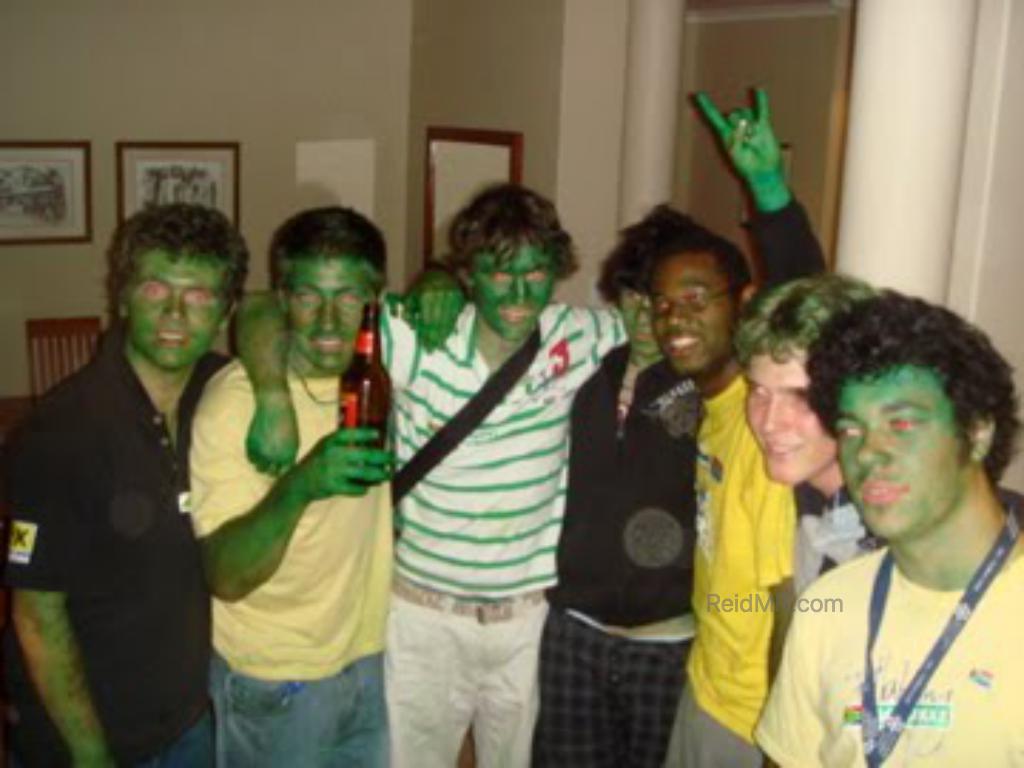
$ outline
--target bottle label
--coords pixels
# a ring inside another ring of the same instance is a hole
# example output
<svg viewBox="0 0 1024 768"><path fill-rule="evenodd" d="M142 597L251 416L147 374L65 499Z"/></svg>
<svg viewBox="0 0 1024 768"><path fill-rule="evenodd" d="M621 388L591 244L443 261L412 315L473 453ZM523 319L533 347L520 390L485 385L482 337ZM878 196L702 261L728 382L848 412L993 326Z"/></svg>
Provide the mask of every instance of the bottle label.
<svg viewBox="0 0 1024 768"><path fill-rule="evenodd" d="M372 356L374 347L374 335L373 331L368 331L360 330L357 337L355 348L355 353L367 356Z"/></svg>
<svg viewBox="0 0 1024 768"><path fill-rule="evenodd" d="M358 394L354 392L347 392L342 394L341 411L341 425L346 428L353 428L358 426L359 418L359 401Z"/></svg>

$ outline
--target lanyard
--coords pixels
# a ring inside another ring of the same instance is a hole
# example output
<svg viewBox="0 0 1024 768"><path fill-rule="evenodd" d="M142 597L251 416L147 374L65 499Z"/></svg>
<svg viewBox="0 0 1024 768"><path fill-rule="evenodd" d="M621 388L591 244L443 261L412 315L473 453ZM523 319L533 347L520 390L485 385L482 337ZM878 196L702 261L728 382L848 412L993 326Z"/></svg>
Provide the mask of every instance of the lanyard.
<svg viewBox="0 0 1024 768"><path fill-rule="evenodd" d="M894 748L913 709L942 660L970 618L979 602L1008 558L1021 531L1014 515L1010 513L1000 535L974 574L941 634L884 722L879 723L874 672L872 657L885 608L892 576L893 562L891 551L886 553L875 579L870 604L868 641L866 649L864 683L862 693L862 739L866 761L871 768L878 768L887 758Z"/></svg>

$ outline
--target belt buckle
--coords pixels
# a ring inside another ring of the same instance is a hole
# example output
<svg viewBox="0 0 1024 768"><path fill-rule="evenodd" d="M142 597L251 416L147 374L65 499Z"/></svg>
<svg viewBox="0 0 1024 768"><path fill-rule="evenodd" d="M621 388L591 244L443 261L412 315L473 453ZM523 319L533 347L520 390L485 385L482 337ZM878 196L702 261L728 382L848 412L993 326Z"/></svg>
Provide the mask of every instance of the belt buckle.
<svg viewBox="0 0 1024 768"><path fill-rule="evenodd" d="M485 625L503 622L512 618L514 614L514 603L510 598L499 602L478 604L475 611L478 624Z"/></svg>

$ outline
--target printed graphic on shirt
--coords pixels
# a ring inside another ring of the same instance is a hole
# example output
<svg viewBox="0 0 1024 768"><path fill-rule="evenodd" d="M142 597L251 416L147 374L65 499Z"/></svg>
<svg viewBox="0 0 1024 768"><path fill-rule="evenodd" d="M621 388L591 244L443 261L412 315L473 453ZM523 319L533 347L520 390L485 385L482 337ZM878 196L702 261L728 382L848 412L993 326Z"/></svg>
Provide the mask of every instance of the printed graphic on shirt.
<svg viewBox="0 0 1024 768"><path fill-rule="evenodd" d="M993 685L994 679L993 673L987 670L975 668L971 670L969 678L972 682L985 689L991 689Z"/></svg>
<svg viewBox="0 0 1024 768"><path fill-rule="evenodd" d="M714 549L714 535L712 524L711 497L706 490L698 489L696 495L697 512L696 517L696 535L698 545L707 558L711 559Z"/></svg>
<svg viewBox="0 0 1024 768"><path fill-rule="evenodd" d="M676 385L670 390L660 396L642 411L644 415L660 422L667 433L674 438L679 438L685 435L696 436L703 414L703 402L692 380L686 380Z"/></svg>
<svg viewBox="0 0 1024 768"><path fill-rule="evenodd" d="M715 534L713 526L712 496L709 489L712 484L722 482L724 473L720 460L704 451L702 447L698 446L697 461L698 469L696 495L697 509L696 522L697 544L708 559L712 557L715 547Z"/></svg>
<svg viewBox="0 0 1024 768"><path fill-rule="evenodd" d="M655 507L646 507L633 512L623 529L624 549L631 563L642 568L661 568L671 565L679 559L684 547L684 531L681 525L668 511Z"/></svg>
<svg viewBox="0 0 1024 768"><path fill-rule="evenodd" d="M10 563L29 564L34 550L38 528L37 524L29 522L14 520L12 525L9 543L8 559Z"/></svg>
<svg viewBox="0 0 1024 768"><path fill-rule="evenodd" d="M532 397L538 393L550 387L568 371L570 366L570 355L568 339L562 339L549 349L546 366L527 380L525 389L528 396ZM555 392L545 392L546 396L550 397Z"/></svg>

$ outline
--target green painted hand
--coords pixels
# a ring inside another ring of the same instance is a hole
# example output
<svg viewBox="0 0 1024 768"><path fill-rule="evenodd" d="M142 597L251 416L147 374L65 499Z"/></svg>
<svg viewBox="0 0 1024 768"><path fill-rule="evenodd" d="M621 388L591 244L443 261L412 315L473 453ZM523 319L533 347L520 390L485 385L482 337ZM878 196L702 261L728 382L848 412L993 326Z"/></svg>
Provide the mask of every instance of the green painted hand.
<svg viewBox="0 0 1024 768"><path fill-rule="evenodd" d="M378 438L377 430L369 428L341 429L323 438L302 460L295 468L293 481L298 483L304 496L311 501L338 495L351 496L363 496L370 486L385 482L391 477L394 463L393 455L390 451L373 447L372 443Z"/></svg>
<svg viewBox="0 0 1024 768"><path fill-rule="evenodd" d="M702 92L696 94L695 99L696 104L715 132L737 172L746 182L759 212L769 212L779 210L789 203L791 194L786 183L782 160L782 150L772 127L768 98L764 90L757 87L754 91L754 109L743 107L734 110L724 117L707 94Z"/></svg>
<svg viewBox="0 0 1024 768"><path fill-rule="evenodd" d="M442 346L454 329L458 318L466 302L466 296L457 279L450 273L442 269L428 269L423 272L409 289L403 301L404 316L413 328L420 343L426 350L431 351Z"/></svg>
<svg viewBox="0 0 1024 768"><path fill-rule="evenodd" d="M265 393L256 395L256 408L246 436L246 450L249 460L260 472L273 476L279 475L294 464L299 448L299 437L296 417L289 393L285 391L278 393Z"/></svg>

